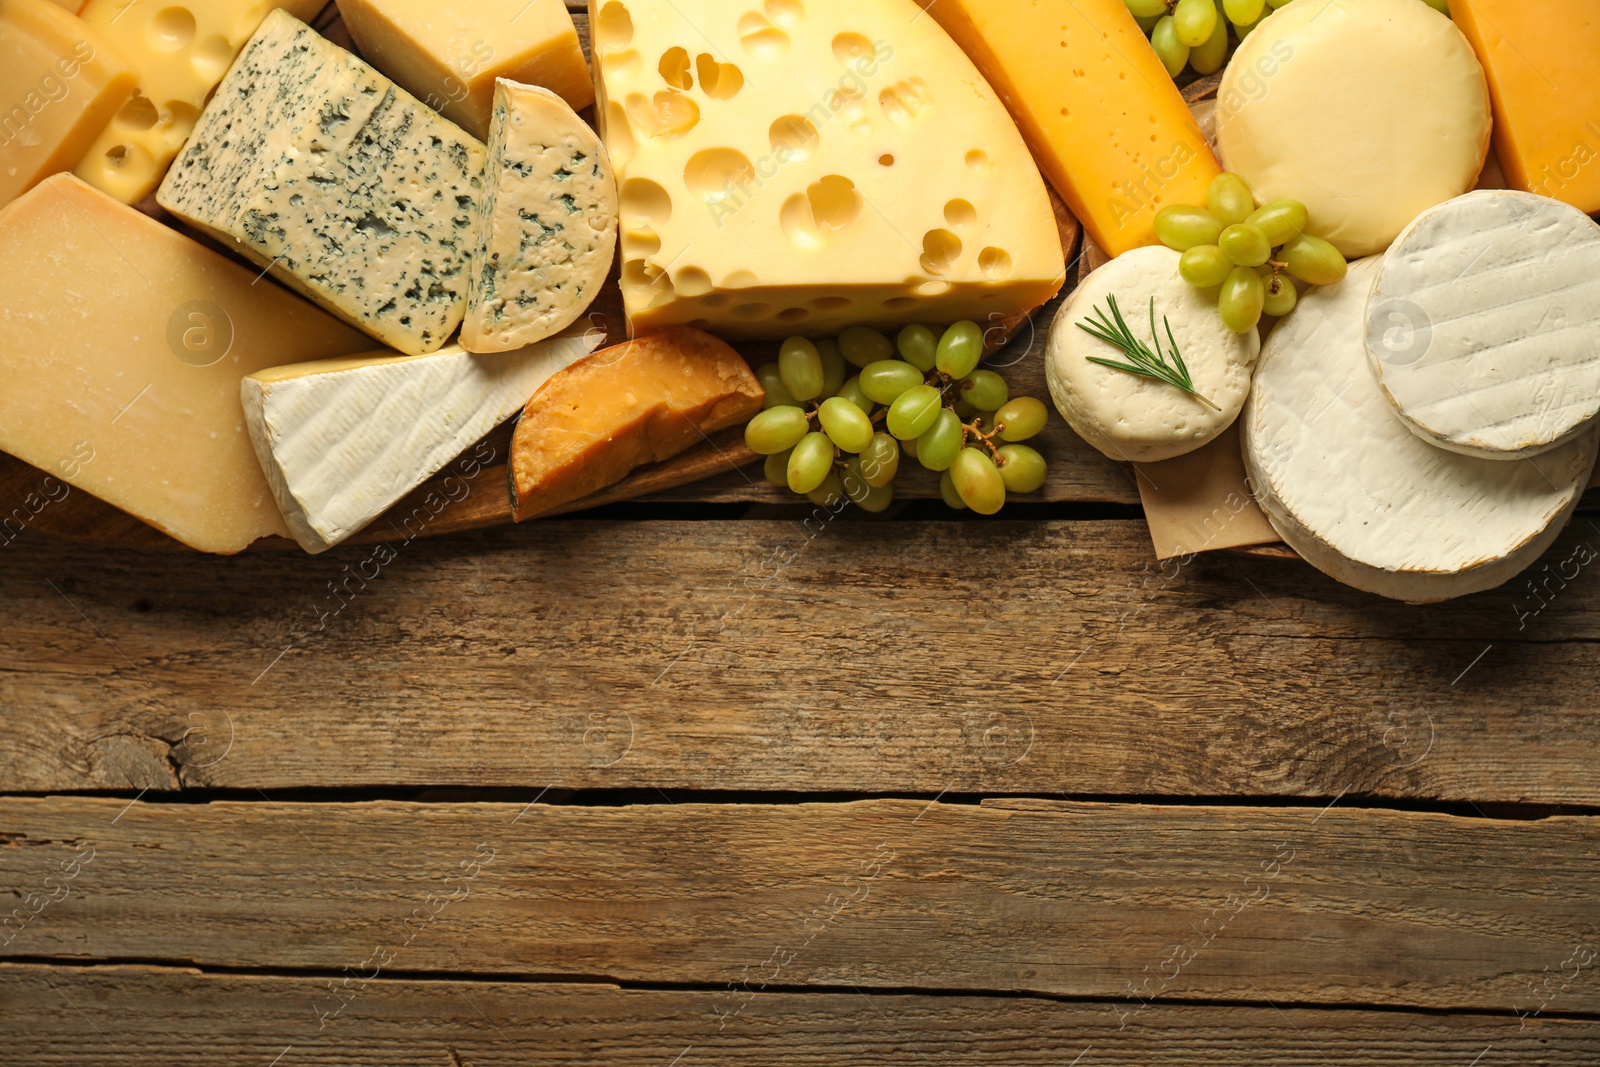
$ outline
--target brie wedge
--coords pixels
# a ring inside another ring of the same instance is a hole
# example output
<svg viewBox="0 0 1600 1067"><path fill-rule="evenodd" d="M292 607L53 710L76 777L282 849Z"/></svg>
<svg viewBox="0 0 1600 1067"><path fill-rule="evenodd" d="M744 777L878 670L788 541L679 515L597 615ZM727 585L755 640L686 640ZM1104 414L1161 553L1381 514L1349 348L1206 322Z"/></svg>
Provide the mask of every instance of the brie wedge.
<svg viewBox="0 0 1600 1067"><path fill-rule="evenodd" d="M1366 342L1373 373L1403 420L1423 439L1442 447L1483 458L1516 459L1541 453L1584 432L1600 413L1600 227L1575 207L1521 191L1477 191L1459 197L1419 215L1386 253L1367 309Z"/></svg>
<svg viewBox="0 0 1600 1067"><path fill-rule="evenodd" d="M1368 368L1364 340L1367 301L1380 269L1375 257L1353 263L1343 283L1310 292L1268 339L1241 424L1247 483L1275 530L1310 563L1337 580L1371 593L1412 602L1439 601L1496 587L1532 564L1556 537L1574 511L1594 464L1600 430L1592 429L1542 455L1512 463L1470 457L1433 446L1409 431L1396 415Z"/></svg>

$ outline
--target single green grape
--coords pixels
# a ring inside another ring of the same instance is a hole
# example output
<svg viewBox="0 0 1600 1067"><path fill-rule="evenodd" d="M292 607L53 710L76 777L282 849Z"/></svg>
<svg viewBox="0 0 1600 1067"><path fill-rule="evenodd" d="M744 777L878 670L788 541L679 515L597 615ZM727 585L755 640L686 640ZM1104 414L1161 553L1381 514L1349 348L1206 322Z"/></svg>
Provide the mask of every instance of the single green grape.
<svg viewBox="0 0 1600 1067"><path fill-rule="evenodd" d="M910 325L903 328L899 333L896 340L896 347L900 357L906 362L926 373L934 369L938 339L931 329L922 325Z"/></svg>
<svg viewBox="0 0 1600 1067"><path fill-rule="evenodd" d="M1048 470L1043 456L1031 447L1020 444L1006 444L997 449L998 468L1007 491L1022 494L1033 492L1043 485Z"/></svg>
<svg viewBox="0 0 1600 1067"><path fill-rule="evenodd" d="M1269 6L1274 9L1281 8L1291 1L1289 0L1268 0Z"/></svg>
<svg viewBox="0 0 1600 1067"><path fill-rule="evenodd" d="M842 481L843 490L850 500L863 510L870 513L878 513L886 509L893 500L893 485L874 486L867 480L858 457L848 462Z"/></svg>
<svg viewBox="0 0 1600 1067"><path fill-rule="evenodd" d="M788 489L787 466L792 449L784 451L767 456L764 462L763 469L764 476L769 483L779 488Z"/></svg>
<svg viewBox="0 0 1600 1067"><path fill-rule="evenodd" d="M1207 75L1220 69L1226 60L1229 42L1227 19L1219 16L1211 35L1205 42L1191 48L1189 64L1198 74Z"/></svg>
<svg viewBox="0 0 1600 1067"><path fill-rule="evenodd" d="M938 370L952 378L959 379L968 376L977 366L983 354L983 332L976 323L965 320L949 326L939 341L936 352L936 366Z"/></svg>
<svg viewBox="0 0 1600 1067"><path fill-rule="evenodd" d="M985 515L996 514L1005 504L1006 489L1004 481L993 461L985 452L975 448L964 448L948 470L953 486L964 503L975 512Z"/></svg>
<svg viewBox="0 0 1600 1067"><path fill-rule="evenodd" d="M1157 237L1168 247L1181 252L1196 246L1216 244L1224 228L1222 223L1212 212L1205 208L1186 204L1173 204L1162 208L1155 216L1154 227Z"/></svg>
<svg viewBox="0 0 1600 1067"><path fill-rule="evenodd" d="M1178 38L1173 17L1169 15L1160 19L1152 32L1150 40L1153 48L1169 75L1175 78L1183 71L1189 60L1190 48Z"/></svg>
<svg viewBox="0 0 1600 1067"><path fill-rule="evenodd" d="M897 398L890 407L885 422L888 430L896 439L903 440L919 437L931 427L941 412L943 399L937 388L924 384L910 389Z"/></svg>
<svg viewBox="0 0 1600 1067"><path fill-rule="evenodd" d="M918 455L918 439L912 439L905 441L899 442L902 453L906 456L915 459Z"/></svg>
<svg viewBox="0 0 1600 1067"><path fill-rule="evenodd" d="M1131 13L1136 17L1143 18L1165 15L1167 9L1166 0L1126 0L1126 5Z"/></svg>
<svg viewBox="0 0 1600 1067"><path fill-rule="evenodd" d="M829 470L826 476L818 486L806 494L809 500L816 505L831 508L837 506L838 502L846 496L843 480L837 470Z"/></svg>
<svg viewBox="0 0 1600 1067"><path fill-rule="evenodd" d="M1296 305L1298 298L1298 293L1292 281L1280 274L1265 283L1265 295L1263 305L1264 314L1280 318L1290 313Z"/></svg>
<svg viewBox="0 0 1600 1067"><path fill-rule="evenodd" d="M952 410L946 409L941 411L932 426L921 436L915 440L915 455L920 465L929 470L944 471L949 467L964 446L965 434L960 417Z"/></svg>
<svg viewBox="0 0 1600 1067"><path fill-rule="evenodd" d="M950 471L947 469L942 472L939 485L941 496L946 504L954 510L967 510L967 506L955 489Z"/></svg>
<svg viewBox="0 0 1600 1067"><path fill-rule="evenodd" d="M1232 263L1239 266L1256 267L1266 263L1271 256L1272 246L1260 228L1246 222L1232 225L1224 230L1219 240L1219 247Z"/></svg>
<svg viewBox="0 0 1600 1067"><path fill-rule="evenodd" d="M953 404L954 412L964 421L969 421L978 413L979 409L963 397L958 390Z"/></svg>
<svg viewBox="0 0 1600 1067"><path fill-rule="evenodd" d="M1223 283L1218 306L1223 323L1235 333L1245 333L1254 328L1260 319L1264 303L1264 285L1261 278L1252 267L1237 266Z"/></svg>
<svg viewBox="0 0 1600 1067"><path fill-rule="evenodd" d="M819 487L833 468L835 453L834 445L823 432L809 432L794 447L787 469L789 489L794 492L804 495Z"/></svg>
<svg viewBox="0 0 1600 1067"><path fill-rule="evenodd" d="M859 387L868 398L877 404L892 404L902 393L923 383L924 375L913 366L903 361L894 359L883 359L864 366L858 376Z"/></svg>
<svg viewBox="0 0 1600 1067"><path fill-rule="evenodd" d="M881 431L876 433L870 443L859 455L859 467L867 483L875 487L881 487L893 481L898 471L901 454L901 444L890 435Z"/></svg>
<svg viewBox="0 0 1600 1067"><path fill-rule="evenodd" d="M1221 284L1234 265L1218 245L1197 245L1184 252L1180 259L1179 268L1180 275L1192 286L1203 288Z"/></svg>
<svg viewBox="0 0 1600 1067"><path fill-rule="evenodd" d="M987 370L976 370L961 381L958 392L961 399L965 400L979 411L993 411L1004 405L1009 397L1009 390L1006 382L998 373Z"/></svg>
<svg viewBox="0 0 1600 1067"><path fill-rule="evenodd" d="M823 373L823 386L818 398L828 398L837 395L843 383L850 375L850 366L840 353L837 343L831 339L822 339L813 343L822 359Z"/></svg>
<svg viewBox="0 0 1600 1067"><path fill-rule="evenodd" d="M1218 20L1215 7L1211 0L1179 0L1173 9L1174 31L1178 40L1192 49L1207 42L1212 35Z"/></svg>
<svg viewBox="0 0 1600 1067"><path fill-rule="evenodd" d="M765 410L754 416L747 424L745 430L745 440L748 447L757 454L770 455L786 451L795 446L811 428L805 410L794 406L782 406Z"/></svg>
<svg viewBox="0 0 1600 1067"><path fill-rule="evenodd" d="M1165 16L1165 7L1163 2L1162 13L1152 16L1136 16L1135 21L1143 35L1148 39L1161 18Z"/></svg>
<svg viewBox="0 0 1600 1067"><path fill-rule="evenodd" d="M800 402L794 399L783 385L778 364L774 361L759 366L755 373L764 391L763 408L768 409L783 406L799 406Z"/></svg>
<svg viewBox="0 0 1600 1067"><path fill-rule="evenodd" d="M1303 234L1285 245L1280 253L1280 258L1293 276L1311 285L1319 286L1335 284L1344 278L1348 265L1343 255L1329 241L1307 234Z"/></svg>
<svg viewBox="0 0 1600 1067"><path fill-rule="evenodd" d="M1428 5L1438 11L1448 16L1450 13L1448 0L1425 0Z"/></svg>
<svg viewBox="0 0 1600 1067"><path fill-rule="evenodd" d="M1235 174L1224 172L1213 179L1207 190L1207 208L1227 226L1243 222L1255 209L1253 195L1244 180Z"/></svg>
<svg viewBox="0 0 1600 1067"><path fill-rule="evenodd" d="M841 397L835 396L823 401L818 412L818 421L830 440L844 452L861 453L871 442L874 435L874 428L868 416L854 403Z"/></svg>
<svg viewBox="0 0 1600 1067"><path fill-rule="evenodd" d="M836 395L841 398L851 401L865 413L870 416L875 406L873 402L861 388L858 376L852 376L842 384Z"/></svg>
<svg viewBox="0 0 1600 1067"><path fill-rule="evenodd" d="M1276 199L1255 210L1246 220L1246 224L1258 227L1267 238L1272 247L1282 246L1302 233L1307 222L1307 208L1300 202L1288 199Z"/></svg>
<svg viewBox="0 0 1600 1067"><path fill-rule="evenodd" d="M838 344L842 354L849 363L859 368L863 368L876 361L892 359L895 354L894 347L884 335L877 330L860 326L845 327L838 337Z"/></svg>
<svg viewBox="0 0 1600 1067"><path fill-rule="evenodd" d="M824 369L821 355L811 341L802 337L791 337L782 342L778 362L780 376L785 389L798 401L807 401L815 399L821 395L824 384Z"/></svg>
<svg viewBox="0 0 1600 1067"><path fill-rule="evenodd" d="M1048 421L1048 410L1042 401L1032 397L1019 397L1011 400L994 414L1001 440L1008 442L1021 442L1032 438L1042 431Z"/></svg>
<svg viewBox="0 0 1600 1067"><path fill-rule="evenodd" d="M1265 0L1224 0L1224 7L1228 20L1237 25L1251 25L1261 18L1265 4Z"/></svg>

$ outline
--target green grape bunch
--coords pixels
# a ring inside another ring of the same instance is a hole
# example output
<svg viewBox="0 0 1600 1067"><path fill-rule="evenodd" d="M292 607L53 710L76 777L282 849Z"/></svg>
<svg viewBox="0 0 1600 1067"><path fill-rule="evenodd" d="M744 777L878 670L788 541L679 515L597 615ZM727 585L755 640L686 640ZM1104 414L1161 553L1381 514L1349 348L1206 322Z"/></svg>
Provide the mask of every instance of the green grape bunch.
<svg viewBox="0 0 1600 1067"><path fill-rule="evenodd" d="M1176 80L1188 67L1200 75L1208 75L1222 68L1230 51L1230 27L1240 41L1273 9L1283 6L1290 0L1126 0L1126 5L1145 34L1169 75Z"/></svg>
<svg viewBox="0 0 1600 1067"><path fill-rule="evenodd" d="M766 392L763 410L747 423L744 439L753 452L767 457L763 468L768 481L829 507L846 498L868 512L883 512L893 500L893 482L906 455L941 475L941 496L952 507L991 516L1003 507L1008 493L1028 494L1042 487L1047 473L1044 456L1024 443L1043 430L1049 411L1038 398L1012 397L1001 375L978 366L983 354L983 332L976 323L962 320L937 335L926 325L905 326L893 341L875 329L849 326L835 339L788 338L781 345L778 360L758 367L756 374Z"/></svg>
<svg viewBox="0 0 1600 1067"><path fill-rule="evenodd" d="M1192 287L1215 292L1220 316L1229 329L1240 334L1255 328L1263 314L1281 317L1293 310L1299 297L1296 280L1312 287L1338 283L1348 270L1345 258L1330 242L1305 232L1309 215L1304 203L1282 198L1258 206L1249 185L1237 175L1224 172L1210 182L1205 205L1172 204L1160 209L1154 221L1156 236L1166 246L1180 252L1179 273Z"/></svg>

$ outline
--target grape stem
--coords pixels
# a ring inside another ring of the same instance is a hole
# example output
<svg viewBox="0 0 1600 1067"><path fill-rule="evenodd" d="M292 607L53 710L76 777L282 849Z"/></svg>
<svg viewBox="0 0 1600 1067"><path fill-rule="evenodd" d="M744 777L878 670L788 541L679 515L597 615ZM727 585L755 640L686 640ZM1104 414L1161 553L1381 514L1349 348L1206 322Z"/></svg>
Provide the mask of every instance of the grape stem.
<svg viewBox="0 0 1600 1067"><path fill-rule="evenodd" d="M962 427L964 432L982 443L989 451L997 467L1004 465L1004 459L1000 457L998 448L993 444L992 438L999 435L1004 430L1004 424L999 423L987 434L981 430L980 420L975 420L972 424L963 423Z"/></svg>

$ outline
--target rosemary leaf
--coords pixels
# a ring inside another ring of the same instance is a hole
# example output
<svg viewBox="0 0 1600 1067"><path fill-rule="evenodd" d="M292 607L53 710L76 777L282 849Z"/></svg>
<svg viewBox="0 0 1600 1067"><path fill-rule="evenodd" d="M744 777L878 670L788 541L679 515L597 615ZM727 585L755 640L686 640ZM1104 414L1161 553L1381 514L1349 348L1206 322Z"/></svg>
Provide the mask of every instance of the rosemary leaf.
<svg viewBox="0 0 1600 1067"><path fill-rule="evenodd" d="M1156 328L1154 298L1149 302L1150 331L1158 346L1155 350L1132 334L1124 319L1114 294L1107 297L1110 315L1098 307L1093 308L1094 318L1082 320L1075 325L1097 339L1119 350L1127 358L1127 362L1091 356L1087 357L1088 361L1114 369L1166 383L1189 394L1213 410L1221 410L1194 388L1190 373L1183 359L1166 315L1162 319L1170 349L1164 356L1159 350L1159 334Z"/></svg>

